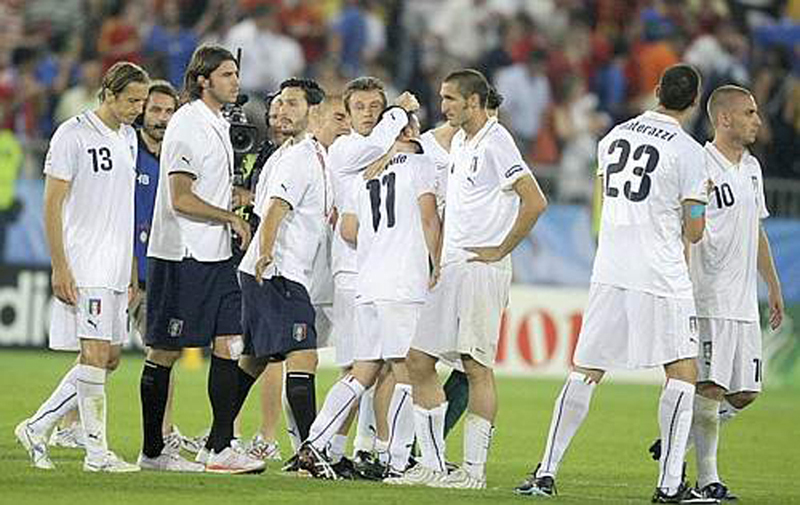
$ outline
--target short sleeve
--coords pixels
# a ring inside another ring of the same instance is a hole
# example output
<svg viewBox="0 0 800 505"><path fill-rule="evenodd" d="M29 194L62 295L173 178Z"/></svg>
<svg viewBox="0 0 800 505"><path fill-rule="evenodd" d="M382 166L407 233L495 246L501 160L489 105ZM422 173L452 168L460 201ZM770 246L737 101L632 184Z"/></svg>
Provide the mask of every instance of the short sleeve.
<svg viewBox="0 0 800 505"><path fill-rule="evenodd" d="M295 153L284 156L273 167L268 187L267 200L278 198L285 201L294 209L300 204L311 183L310 170L322 170L314 163L308 163L308 159L316 159L315 155L306 153L305 150L296 150Z"/></svg>
<svg viewBox="0 0 800 505"><path fill-rule="evenodd" d="M766 202L763 176L760 164L757 159L753 158L755 166L751 177L757 193L759 219L765 219L770 216L770 214L766 206Z"/></svg>
<svg viewBox="0 0 800 505"><path fill-rule="evenodd" d="M167 174L180 173L187 173L196 177L199 175L202 162L202 156L200 151L193 146L186 136L180 135L176 135L164 142L162 159L166 166Z"/></svg>
<svg viewBox="0 0 800 505"><path fill-rule="evenodd" d="M417 198L425 194L436 194L436 188L437 184L436 175L436 167L432 158L424 155L419 157L418 161L413 168L413 178L415 194Z"/></svg>
<svg viewBox="0 0 800 505"><path fill-rule="evenodd" d="M606 139L609 137L605 136L599 143L598 141L597 152L597 163L596 176L601 177L605 175L605 160L607 147L607 143Z"/></svg>
<svg viewBox="0 0 800 505"><path fill-rule="evenodd" d="M496 173L502 190L506 191L510 190L516 181L527 175L532 175L528 166L522 157L510 134L504 131L502 135L497 135L492 139L487 139L487 144L485 148L486 161Z"/></svg>
<svg viewBox="0 0 800 505"><path fill-rule="evenodd" d="M359 198L360 193L363 189L362 185L366 183L361 176L355 176L349 182L350 190L345 192L344 197L341 202L340 215L347 214L358 214L358 207L357 203Z"/></svg>
<svg viewBox="0 0 800 505"><path fill-rule="evenodd" d="M44 163L44 173L54 178L67 181L72 181L78 170L79 163L80 147L77 132L66 123L62 127L58 129L51 139ZM73 119L68 122L72 123Z"/></svg>
<svg viewBox="0 0 800 505"><path fill-rule="evenodd" d="M680 150L676 162L679 168L678 172L679 176L679 194L681 203L687 200L698 201L704 203L708 203L707 184L709 170L707 165L709 161L707 152L699 145L694 145L693 140L685 143L684 147Z"/></svg>

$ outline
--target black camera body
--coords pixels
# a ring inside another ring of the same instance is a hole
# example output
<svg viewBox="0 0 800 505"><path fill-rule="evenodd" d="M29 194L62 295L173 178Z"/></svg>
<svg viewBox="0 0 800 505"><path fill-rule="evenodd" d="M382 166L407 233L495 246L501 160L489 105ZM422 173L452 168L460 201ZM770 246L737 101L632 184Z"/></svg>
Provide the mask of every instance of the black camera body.
<svg viewBox="0 0 800 505"><path fill-rule="evenodd" d="M234 153L234 185L239 186L243 186L244 180L244 173L243 162L246 155L257 153L259 148L259 133L257 127L248 123L243 107L248 102L249 98L246 94L239 94L235 103L227 104L223 106L222 113L223 117L230 123L230 131L229 133Z"/></svg>

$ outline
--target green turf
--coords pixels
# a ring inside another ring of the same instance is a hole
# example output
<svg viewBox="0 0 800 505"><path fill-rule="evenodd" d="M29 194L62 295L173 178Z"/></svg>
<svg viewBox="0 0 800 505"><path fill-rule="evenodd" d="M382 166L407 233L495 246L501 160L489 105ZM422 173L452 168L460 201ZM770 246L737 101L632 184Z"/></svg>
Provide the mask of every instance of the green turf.
<svg viewBox="0 0 800 505"><path fill-rule="evenodd" d="M41 503L112 504L153 503L186 504L263 503L411 504L452 502L465 503L523 503L531 498L513 496L511 490L541 454L554 398L561 385L560 381L503 378L499 381L500 411L488 469L488 490L479 492L390 487L371 483L328 483L282 475L274 464L261 476L227 476L142 473L130 475L84 474L81 470L82 452L55 448L51 453L58 468L50 473L32 469L12 433L17 422L34 411L70 365L71 356L43 351L3 351L0 357L4 377L0 407L0 502L30 505ZM647 458L646 449L657 431L658 386L608 384L597 389L590 416L576 438L559 475L559 503L648 503L656 479L657 465ZM742 503L765 504L800 503L796 480L800 473L799 403L796 388L770 391L724 429L719 469L729 485L742 496ZM135 460L140 444L140 411L137 388L142 358L128 355L109 383L110 447L130 461ZM205 370L177 370L176 422L185 434L197 434L208 424L209 410L205 392ZM251 434L258 424L257 410L252 400L246 408L244 434ZM449 459L460 460L461 436L459 428L449 440ZM325 371L317 384L321 397L333 379L334 371ZM281 437L281 447L288 452L288 439Z"/></svg>

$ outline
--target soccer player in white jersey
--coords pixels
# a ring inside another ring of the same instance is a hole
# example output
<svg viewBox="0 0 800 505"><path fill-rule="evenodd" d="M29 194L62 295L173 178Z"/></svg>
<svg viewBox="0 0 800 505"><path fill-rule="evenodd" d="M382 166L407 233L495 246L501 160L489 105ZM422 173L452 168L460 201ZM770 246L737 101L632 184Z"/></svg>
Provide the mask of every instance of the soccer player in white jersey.
<svg viewBox="0 0 800 505"><path fill-rule="evenodd" d="M726 420L755 400L762 388L763 365L757 294L757 274L761 276L768 286L769 322L773 331L781 324L784 308L780 282L775 269L768 238L760 222L769 215L765 204L762 173L759 162L746 148L755 141L761 123L756 102L749 90L728 84L713 91L708 102L708 114L714 129L714 140L705 145L709 175L714 184L708 203L706 230L703 239L690 248L690 270L697 307L700 352L698 358L699 375L694 403L693 433L697 460L697 487L705 497L726 500L736 499L722 482L717 471L717 452L720 411Z"/></svg>
<svg viewBox="0 0 800 505"><path fill-rule="evenodd" d="M183 348L212 346L208 391L214 419L205 450L198 453L199 463L207 463L208 470L223 473L242 473L263 471L264 463L247 456L241 448L229 445L232 433L225 431L233 408L237 383L237 361L243 346L241 334L241 298L231 246L233 232L247 247L250 237L249 225L231 210L234 155L229 132L230 125L221 115L222 105L235 102L239 89L238 70L234 56L221 46L200 46L193 55L185 74L184 91L189 101L176 111L166 129L160 160L160 176L148 249L147 307L149 311L145 344L149 347L140 382L143 423L143 446L139 461L144 470L201 472L205 467L164 449L162 426L172 368Z"/></svg>
<svg viewBox="0 0 800 505"><path fill-rule="evenodd" d="M143 68L128 62L119 62L111 67L104 76L99 96L101 103L97 110L86 112L64 122L53 135L45 162L45 229L50 249L52 268L52 288L56 298L51 312L50 347L57 350L79 351L79 359L36 413L16 426L15 435L28 452L34 467L42 469L55 468L47 453L46 436L60 418L77 406L85 436L84 470L95 472L127 472L140 470L137 466L124 462L108 449L106 434L106 376L118 366L121 347L127 337L127 306L138 285L133 264L134 193L137 145L136 134L131 125L141 113L148 94L149 78Z"/></svg>
<svg viewBox="0 0 800 505"><path fill-rule="evenodd" d="M334 193L334 205L339 209L347 199L352 187L352 181L358 174L387 153L408 121L406 112L413 112L420 108L416 98L406 91L395 101L399 108L379 117L387 104L384 87L381 81L373 77L359 77L348 83L344 92L344 105L349 115L353 132L336 140L329 151L329 162ZM336 364L346 371L352 366L355 334L354 305L357 267L355 248L341 237L337 222L332 241L331 252L331 268L334 280L333 311L333 340L336 350ZM346 422L331 442L331 458L335 461L343 456L350 422ZM367 431L366 423L359 422L355 445L357 450L367 445L364 441L371 439ZM362 413L373 411L372 404L365 400L360 408ZM373 395L364 395L368 401Z"/></svg>
<svg viewBox="0 0 800 505"><path fill-rule="evenodd" d="M288 402L299 431L306 434L316 414L314 379L317 364L315 316L309 293L314 258L328 222L333 206L332 191L328 174L326 150L346 128L346 118L341 100L324 100L325 93L314 80L291 78L281 84L279 123L285 125L284 133L293 132L288 146L270 170L266 184L259 183L254 209L261 217L256 239L248 249L239 267L243 296L243 322L245 333L245 352L240 362L236 409L240 409L252 385L271 361L286 361ZM308 379L300 382L298 373Z"/></svg>
<svg viewBox="0 0 800 505"><path fill-rule="evenodd" d="M412 139L418 136L418 123L414 117L411 123L404 129L393 150L397 152L390 160L385 170L371 178L367 173L354 179L350 202L341 210L341 231L343 238L357 247L356 334L354 350L354 364L350 372L332 387L318 416L311 428L310 436L299 455L302 466L318 477L328 477L325 449L365 390L375 384L384 363L390 363L395 383L388 414L388 476L400 476L406 469L414 436L413 408L410 383L405 361L428 286L434 283L438 273L437 251L439 246L440 223L436 206L433 162ZM429 259L434 261L434 268L429 271Z"/></svg>
<svg viewBox="0 0 800 505"><path fill-rule="evenodd" d="M598 174L602 179L604 194L598 251L595 259L587 308L574 356L575 365L555 403L546 446L540 464L515 491L519 494L549 496L555 494L555 477L564 454L588 412L593 391L607 370L617 368L664 367L667 380L660 397L658 420L661 434L668 449L662 455L654 502L679 503L698 498L697 494L682 482L682 465L692 417L692 399L695 389L698 340L692 287L684 254L684 239L695 244L703 235L708 182L703 149L681 127L681 122L691 116L700 96L700 75L689 65L676 65L665 70L656 91L659 103L657 107L613 128L598 144Z"/></svg>
<svg viewBox="0 0 800 505"><path fill-rule="evenodd" d="M467 69L451 73L443 82L440 91L442 111L450 124L460 128L451 145L452 166L448 174L441 275L440 281L427 297L407 361L414 388L416 437L421 451L421 463L393 483L424 484L442 487L483 488L486 484L485 469L497 407L493 370L502 310L506 306L511 279L511 252L527 234L546 207L546 200L508 130L486 114L486 102L490 87L484 76L475 70ZM462 468L446 474L444 462L444 423L447 403L436 373L435 363L440 359L446 362L461 362L469 382L469 403L464 435L464 463Z"/></svg>
<svg viewBox="0 0 800 505"><path fill-rule="evenodd" d="M444 215L448 171L451 164L451 160L449 151L452 139L459 129L452 126L447 122L444 123L422 134L419 140L426 154L433 157L436 170L435 187L437 206L440 218ZM454 368L443 385L447 406L444 425L444 438L454 428L467 409L469 397L469 384L466 374L460 368ZM490 87L486 105L487 116L496 118L498 116L499 108L503 101L503 97L494 87Z"/></svg>

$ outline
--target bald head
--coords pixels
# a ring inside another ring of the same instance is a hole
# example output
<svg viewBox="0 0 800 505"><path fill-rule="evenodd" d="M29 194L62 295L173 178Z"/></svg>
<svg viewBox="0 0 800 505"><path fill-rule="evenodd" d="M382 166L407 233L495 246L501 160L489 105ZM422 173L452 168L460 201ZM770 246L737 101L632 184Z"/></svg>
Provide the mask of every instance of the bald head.
<svg viewBox="0 0 800 505"><path fill-rule="evenodd" d="M350 127L346 110L343 98L337 95L329 95L318 105L313 108L312 115L312 128L318 140L328 147L337 138L342 135L346 135L350 133Z"/></svg>

